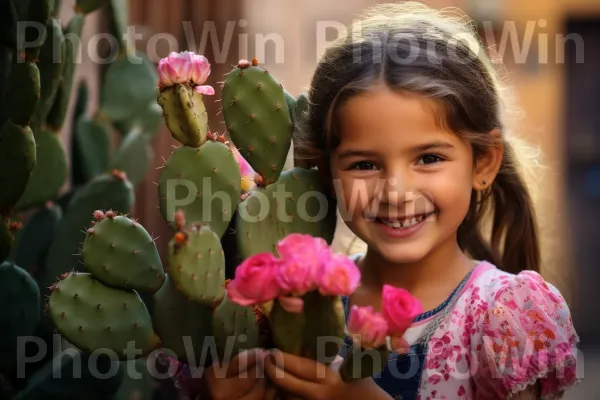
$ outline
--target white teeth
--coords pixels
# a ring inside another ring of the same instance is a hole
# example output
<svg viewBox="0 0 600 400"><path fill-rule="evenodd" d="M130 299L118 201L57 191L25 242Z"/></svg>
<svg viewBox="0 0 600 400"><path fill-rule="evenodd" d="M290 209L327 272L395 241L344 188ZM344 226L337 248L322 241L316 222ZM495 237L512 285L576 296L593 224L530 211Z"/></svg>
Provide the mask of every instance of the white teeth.
<svg viewBox="0 0 600 400"><path fill-rule="evenodd" d="M418 216L420 217L409 219L407 219L403 221L395 220L380 220L383 222L387 225L392 227L395 228L407 228L415 225L421 222L424 218L424 216Z"/></svg>

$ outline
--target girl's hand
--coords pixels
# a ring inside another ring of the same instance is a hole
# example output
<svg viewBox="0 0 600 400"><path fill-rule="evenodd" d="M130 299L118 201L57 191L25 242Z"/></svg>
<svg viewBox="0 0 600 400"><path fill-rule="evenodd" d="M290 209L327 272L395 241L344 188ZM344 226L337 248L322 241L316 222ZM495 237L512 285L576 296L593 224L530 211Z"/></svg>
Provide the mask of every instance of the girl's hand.
<svg viewBox="0 0 600 400"><path fill-rule="evenodd" d="M208 398L212 400L267 400L274 399L276 393L274 389L267 386L267 381L264 377L263 370L263 362L265 351L261 349L254 349L242 352L223 365L214 365L205 370L204 380L205 390L204 396L198 398Z"/></svg>
<svg viewBox="0 0 600 400"><path fill-rule="evenodd" d="M342 380L337 370L337 365L342 360L335 362L329 366L310 359L275 350L271 354L266 356L264 363L265 373L272 383L290 395L299 397L306 400L330 400L341 399L348 400L356 398L364 400L365 396L370 396L369 400L392 399L386 394L370 379L363 379L348 383Z"/></svg>

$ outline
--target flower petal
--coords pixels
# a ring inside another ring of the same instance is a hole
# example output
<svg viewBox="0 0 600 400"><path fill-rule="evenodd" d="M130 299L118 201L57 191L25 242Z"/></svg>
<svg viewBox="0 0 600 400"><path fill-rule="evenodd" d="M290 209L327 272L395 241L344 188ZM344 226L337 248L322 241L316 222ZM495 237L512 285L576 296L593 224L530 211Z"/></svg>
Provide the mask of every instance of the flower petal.
<svg viewBox="0 0 600 400"><path fill-rule="evenodd" d="M196 86L194 89L197 93L205 95L214 95L215 93L215 91L213 87L209 85L203 85L199 86Z"/></svg>

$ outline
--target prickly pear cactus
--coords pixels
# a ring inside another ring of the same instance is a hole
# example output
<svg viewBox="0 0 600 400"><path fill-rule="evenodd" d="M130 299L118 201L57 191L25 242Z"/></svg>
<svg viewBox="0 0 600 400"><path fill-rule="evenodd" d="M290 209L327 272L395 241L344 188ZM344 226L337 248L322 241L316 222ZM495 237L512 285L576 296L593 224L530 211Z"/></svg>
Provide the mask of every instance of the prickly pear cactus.
<svg viewBox="0 0 600 400"><path fill-rule="evenodd" d="M297 166L284 172L284 165L291 147L296 117L301 114L306 100L292 97L273 76L256 61L242 61L225 76L221 105L226 131L222 133L211 131L204 101L216 92L205 83L210 73L210 65L204 57L188 52L170 54L158 64L158 91L154 95L154 105L161 109L164 124L179 143L160 169L157 191L160 213L172 229L167 245L165 259L161 262L155 242L144 227L125 214L130 211L103 207L91 208L92 201L79 205L77 216L67 228L78 233L82 245L79 272L67 273L51 287L48 303L53 325L71 343L86 352L108 347L123 356L127 343L133 342L142 350L134 355L139 359L159 346L179 363L210 365L214 358L229 359L243 350L285 341L308 352L313 348L314 340L294 333L293 326L321 321L320 332L340 334L339 305L334 300L310 306L322 310L314 315L306 314L273 337L268 319L273 315L266 305L252 306L237 304L227 296L226 260L236 259L240 262L260 252L275 252L278 241L293 233L303 233L322 238L330 245L335 229L335 203L321 185L316 171ZM130 113L121 107L122 101L110 93L100 109L125 137L126 149L135 148L128 140L139 140L139 128L132 131ZM155 124L156 108L147 107L139 114L145 123ZM285 325L285 315L275 303L275 324ZM224 246L223 240L234 235L235 248ZM55 266L66 247L53 251ZM121 153L117 165L127 165ZM148 87L144 86L139 95L143 97ZM118 63L116 72L127 67ZM116 74L111 74L109 82L116 80ZM76 195L70 208L75 210ZM76 243L70 240L69 249Z"/></svg>

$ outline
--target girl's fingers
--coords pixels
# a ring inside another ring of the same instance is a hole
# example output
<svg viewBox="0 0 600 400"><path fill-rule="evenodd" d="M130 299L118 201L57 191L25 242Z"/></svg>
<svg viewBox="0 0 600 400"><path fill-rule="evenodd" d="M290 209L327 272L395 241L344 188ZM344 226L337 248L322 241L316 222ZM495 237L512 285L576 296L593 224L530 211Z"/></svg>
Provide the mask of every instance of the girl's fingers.
<svg viewBox="0 0 600 400"><path fill-rule="evenodd" d="M314 397L319 390L323 391L321 385L300 378L280 368L272 361L272 357L267 357L265 360L265 372L270 381L278 387L291 394L307 398Z"/></svg>

